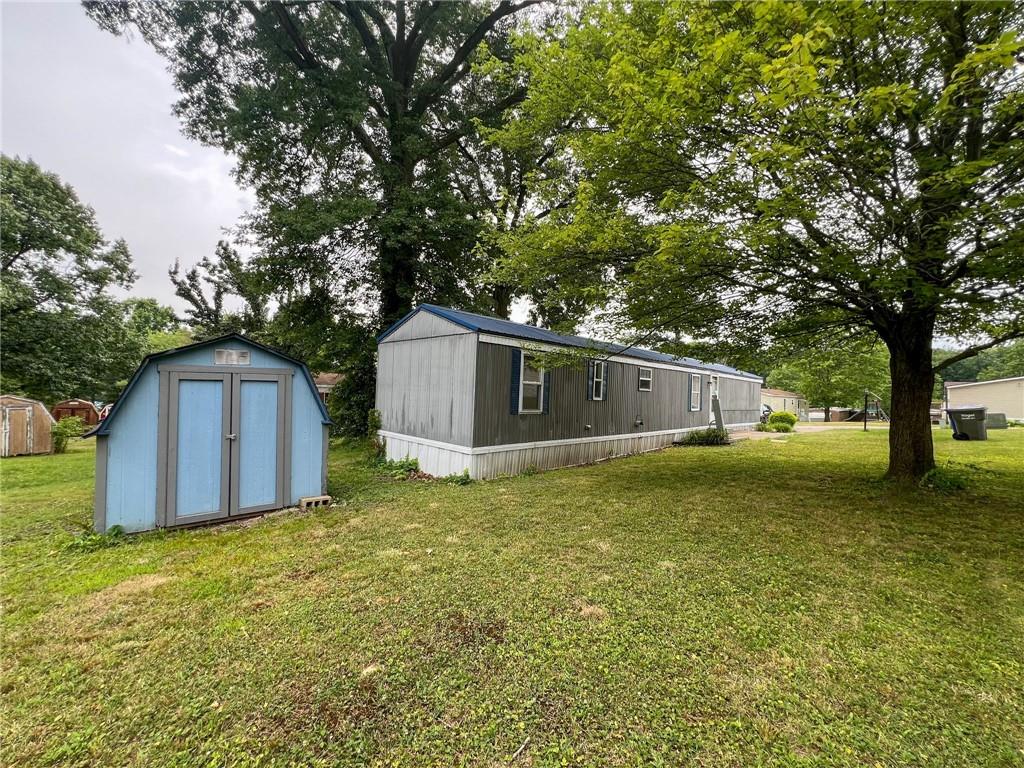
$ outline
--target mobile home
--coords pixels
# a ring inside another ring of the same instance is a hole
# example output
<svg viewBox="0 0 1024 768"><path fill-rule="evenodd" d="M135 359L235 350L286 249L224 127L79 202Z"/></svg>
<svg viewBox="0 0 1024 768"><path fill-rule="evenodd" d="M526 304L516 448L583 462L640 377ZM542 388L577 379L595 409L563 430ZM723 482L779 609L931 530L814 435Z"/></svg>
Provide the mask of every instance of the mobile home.
<svg viewBox="0 0 1024 768"><path fill-rule="evenodd" d="M482 479L526 469L568 466L664 447L689 431L708 427L712 419L712 398L717 396L725 428L747 427L759 421L762 378L748 372L637 348L601 342L463 311L422 304L378 338L377 407L389 459L416 458L422 470L435 475L468 474ZM540 354L574 352L570 362L545 371Z"/></svg>

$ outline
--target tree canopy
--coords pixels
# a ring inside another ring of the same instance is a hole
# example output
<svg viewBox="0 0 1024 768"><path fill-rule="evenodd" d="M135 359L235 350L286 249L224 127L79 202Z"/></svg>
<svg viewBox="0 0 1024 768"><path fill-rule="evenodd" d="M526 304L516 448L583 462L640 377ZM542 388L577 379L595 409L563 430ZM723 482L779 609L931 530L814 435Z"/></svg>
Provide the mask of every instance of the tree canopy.
<svg viewBox="0 0 1024 768"><path fill-rule="evenodd" d="M918 477L934 465L928 412L935 370L1024 333L1023 259L1024 95L1020 62L1023 7L1012 3L876 4L846 2L726 4L610 2L591 7L565 40L530 51L531 91L516 131L545 131L569 114L581 115L582 129L567 136L561 145L566 161L591 172L570 205L539 225L505 241L510 256L501 274L527 284L555 284L561 296L587 310L609 306L632 328L682 331L699 339L727 338L765 347L815 335L839 346L849 339L880 337L890 352L893 427L890 431L890 477ZM951 358L932 363L932 340L937 334L982 340Z"/></svg>
<svg viewBox="0 0 1024 768"><path fill-rule="evenodd" d="M0 309L3 319L3 389L50 401L73 396L108 400L117 393L118 383L129 375L145 351L145 335L131 325L132 307L113 298L110 289L130 287L135 277L128 248L122 239L110 243L102 234L92 209L80 202L73 188L33 162L5 156L0 157L0 218L4 221L0 238Z"/></svg>
<svg viewBox="0 0 1024 768"><path fill-rule="evenodd" d="M248 225L269 257L264 265L279 286L313 294L326 289L375 308L381 325L399 318L419 299L466 306L489 300L480 279L483 269L475 244L486 192L470 182L476 175L480 156L471 157L461 142L484 125L497 123L505 110L525 97L525 86L512 65L511 34L516 16L533 2L466 3L338 2L317 3L250 2L86 3L87 10L102 26L117 33L135 28L168 62L181 96L175 108L190 136L236 155L238 177L256 190L259 204Z"/></svg>

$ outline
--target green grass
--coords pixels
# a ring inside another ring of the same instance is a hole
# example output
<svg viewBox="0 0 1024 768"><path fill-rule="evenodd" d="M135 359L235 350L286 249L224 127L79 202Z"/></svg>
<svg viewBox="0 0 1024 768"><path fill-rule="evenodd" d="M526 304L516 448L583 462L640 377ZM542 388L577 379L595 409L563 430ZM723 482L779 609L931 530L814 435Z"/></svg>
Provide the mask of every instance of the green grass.
<svg viewBox="0 0 1024 768"><path fill-rule="evenodd" d="M331 510L273 515L250 524L135 536L118 545L85 552L68 547L91 518L92 448L84 444L65 456L3 460L3 578L2 765L34 766L504 765L525 742L513 765L1022 766L1024 760L1024 430L995 431L987 443L954 443L946 432L935 433L940 462L971 481L966 491L906 490L883 483L886 433L826 432L717 448L683 448L586 467L462 486L376 479L355 448L332 448L331 491L345 503Z"/></svg>

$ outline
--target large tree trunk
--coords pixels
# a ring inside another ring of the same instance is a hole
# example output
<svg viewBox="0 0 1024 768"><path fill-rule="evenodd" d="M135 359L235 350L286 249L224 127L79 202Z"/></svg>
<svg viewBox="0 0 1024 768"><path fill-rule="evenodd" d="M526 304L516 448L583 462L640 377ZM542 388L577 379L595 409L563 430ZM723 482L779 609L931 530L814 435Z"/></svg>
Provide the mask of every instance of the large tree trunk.
<svg viewBox="0 0 1024 768"><path fill-rule="evenodd" d="M415 294L416 272L416 251L412 246L400 243L396 244L383 243L380 247L381 312L381 327L386 328L407 314L412 308Z"/></svg>
<svg viewBox="0 0 1024 768"><path fill-rule="evenodd" d="M934 385L934 374L932 368L931 332L922 328L918 328L889 342L892 395L889 437L889 465L887 474L889 478L904 481L919 479L935 466L930 414L931 398Z"/></svg>

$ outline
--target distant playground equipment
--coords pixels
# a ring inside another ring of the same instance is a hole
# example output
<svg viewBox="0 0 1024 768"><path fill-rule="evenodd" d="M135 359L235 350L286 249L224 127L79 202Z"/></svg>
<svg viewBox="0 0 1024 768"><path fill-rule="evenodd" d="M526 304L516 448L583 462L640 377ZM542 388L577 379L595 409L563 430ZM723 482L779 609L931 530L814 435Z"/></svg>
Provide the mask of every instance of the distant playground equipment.
<svg viewBox="0 0 1024 768"><path fill-rule="evenodd" d="M882 400L878 395L865 389L864 392L864 404L862 408L853 412L846 420L850 422L862 421L864 426L864 430L867 431L869 420L890 422L890 418L886 411L883 409L881 404Z"/></svg>

